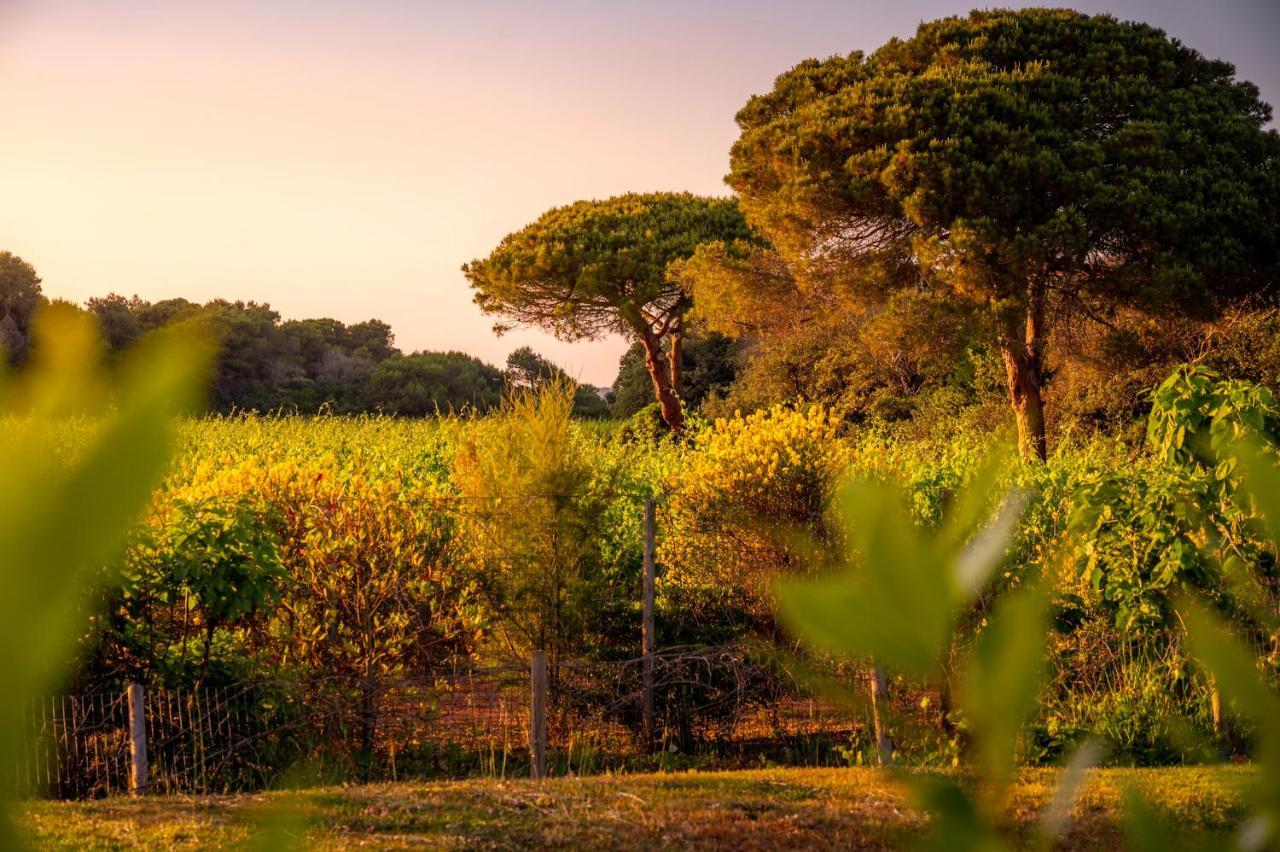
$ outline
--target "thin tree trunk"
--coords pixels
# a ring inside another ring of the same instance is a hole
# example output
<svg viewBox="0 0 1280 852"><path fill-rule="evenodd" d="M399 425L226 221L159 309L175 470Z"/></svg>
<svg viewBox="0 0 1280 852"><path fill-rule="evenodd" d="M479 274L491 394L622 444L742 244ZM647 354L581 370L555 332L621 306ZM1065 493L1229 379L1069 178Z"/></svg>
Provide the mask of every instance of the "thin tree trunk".
<svg viewBox="0 0 1280 852"><path fill-rule="evenodd" d="M646 329L641 334L641 342L645 352L646 366L653 383L656 397L664 420L674 434L678 436L682 434L685 426L683 413L678 394L673 384L673 374L670 362L662 344L662 340L650 330Z"/></svg>
<svg viewBox="0 0 1280 852"><path fill-rule="evenodd" d="M669 368L672 388L678 399L683 397L682 364L683 338L683 319L677 319L670 334L670 341Z"/></svg>
<svg viewBox="0 0 1280 852"><path fill-rule="evenodd" d="M1042 285L1034 284L1029 287L1025 313L1014 312L1007 316L1000 340L1001 353L1006 368L1007 388L1017 424L1020 451L1024 459L1046 460L1047 448L1042 395L1045 294Z"/></svg>
<svg viewBox="0 0 1280 852"><path fill-rule="evenodd" d="M878 766L893 766L893 746L886 729L887 721L887 683L883 669L877 665L872 668L869 680L874 738L876 745Z"/></svg>
<svg viewBox="0 0 1280 852"><path fill-rule="evenodd" d="M366 674L361 685L361 709L360 713L361 743L361 750L367 761L365 768L365 780L371 780L373 776L374 760L374 751L376 746L377 708L377 685L374 677Z"/></svg>

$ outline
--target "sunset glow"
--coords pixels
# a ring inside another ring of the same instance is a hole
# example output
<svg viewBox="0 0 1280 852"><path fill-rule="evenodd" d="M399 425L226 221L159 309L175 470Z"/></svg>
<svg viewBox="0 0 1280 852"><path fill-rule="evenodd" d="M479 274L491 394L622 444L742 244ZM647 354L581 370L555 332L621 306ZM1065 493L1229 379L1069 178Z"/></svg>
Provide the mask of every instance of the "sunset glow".
<svg viewBox="0 0 1280 852"><path fill-rule="evenodd" d="M217 297L268 302L286 317L382 318L393 325L401 349L464 350L496 363L524 342L596 385L612 383L625 342L615 339L569 345L529 330L497 338L474 305L458 267L553 205L628 191L679 190L721 195L737 109L782 70L807 57L873 48L892 35L909 35L919 20L957 11L945 3L776 3L413 3L215 3L0 1L0 74L4 117L0 143L0 247L24 256L41 272L46 295L80 301L110 292L202 301ZM1200 3L1110 3L1106 11L1159 25L1208 55L1228 55L1272 104L1280 93L1280 67L1273 52L1280 16L1270 2L1219 3L1207 14Z"/></svg>

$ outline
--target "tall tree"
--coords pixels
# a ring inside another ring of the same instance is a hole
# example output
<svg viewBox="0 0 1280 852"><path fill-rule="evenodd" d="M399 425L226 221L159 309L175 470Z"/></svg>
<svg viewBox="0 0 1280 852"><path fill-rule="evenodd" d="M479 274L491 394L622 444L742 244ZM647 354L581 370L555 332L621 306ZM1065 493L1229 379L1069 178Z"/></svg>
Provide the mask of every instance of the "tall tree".
<svg viewBox="0 0 1280 852"><path fill-rule="evenodd" d="M444 412L469 410L483 412L497 405L502 398L503 374L496 368L472 356L459 352L423 352L386 359L380 362L370 376L365 389L365 401L368 406L386 413L408 417L425 417Z"/></svg>
<svg viewBox="0 0 1280 852"><path fill-rule="evenodd" d="M743 367L732 376L733 387L711 407L710 414L765 408L785 399L821 402L842 418L860 421L868 416L901 420L915 407L912 398L945 385L967 384L973 366L969 346L987 336L985 311L970 301L950 300L943 294L916 287L897 291L877 303L867 304L828 282L794 278L786 262L769 247L704 245L678 269L678 277L695 302L690 318L700 326L738 339Z"/></svg>
<svg viewBox="0 0 1280 852"><path fill-rule="evenodd" d="M506 397L495 415L478 422L460 435L451 486L468 507L460 519L457 540L476 571L476 586L489 604L488 620L495 622L493 634L516 657L525 659L532 649L546 649L554 660L581 651L598 619L612 573L601 549L612 482L610 471L600 469L584 450L571 423L574 388L573 383L554 379L537 390L517 392Z"/></svg>
<svg viewBox="0 0 1280 852"><path fill-rule="evenodd" d="M6 357L10 363L16 363L24 358L27 349L32 315L45 301L41 287L41 280L32 266L21 258L7 251L0 251L0 354Z"/></svg>
<svg viewBox="0 0 1280 852"><path fill-rule="evenodd" d="M89 299L86 304L87 309L96 316L105 341L111 351L116 352L126 349L142 335L143 327L138 317L138 313L145 304L136 296L129 300L120 294L111 293L104 297L94 297Z"/></svg>
<svg viewBox="0 0 1280 852"><path fill-rule="evenodd" d="M1024 455L1045 457L1043 408L1044 352L1050 319L1057 308L1091 312L1122 304L1150 311L1209 314L1224 298L1258 288L1275 267L1280 186L1280 137L1266 126L1272 114L1252 84L1235 80L1233 66L1205 57L1147 25L1063 10L985 11L923 24L912 39L891 41L874 53L805 61L777 79L773 92L752 98L736 117L742 132L732 150L729 183L738 193L744 210L801 276L817 275L877 294L926 282L991 309Z"/></svg>
<svg viewBox="0 0 1280 852"><path fill-rule="evenodd" d="M588 339L615 332L631 335L644 349L646 365L665 421L677 434L683 430L684 418L680 399L682 323L690 301L669 271L673 262L690 257L700 244L716 241L749 240L752 236L734 200L696 197L688 193L628 194L602 201L583 201L550 210L521 231L508 235L487 258L474 260L463 267L481 309L511 323L537 325L566 340ZM498 331L511 326L500 322Z"/></svg>
<svg viewBox="0 0 1280 852"><path fill-rule="evenodd" d="M560 367L536 352L530 346L522 346L512 351L507 357L505 374L508 384L515 388L526 389L536 389L551 381L570 381L568 374Z"/></svg>

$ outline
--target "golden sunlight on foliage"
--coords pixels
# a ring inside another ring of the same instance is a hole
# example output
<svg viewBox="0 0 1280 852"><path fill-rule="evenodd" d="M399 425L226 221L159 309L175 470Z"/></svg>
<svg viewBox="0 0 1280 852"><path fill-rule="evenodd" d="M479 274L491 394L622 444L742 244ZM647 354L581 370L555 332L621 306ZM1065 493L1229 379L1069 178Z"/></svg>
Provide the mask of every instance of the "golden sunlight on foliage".
<svg viewBox="0 0 1280 852"><path fill-rule="evenodd" d="M668 480L667 521L660 560L669 567L663 587L694 595L708 606L728 595L758 618L765 619L772 608L771 586L776 575L800 569L793 537L799 533L824 537L826 508L849 454L828 411L819 405L800 410L777 406L746 416L719 420L696 440L687 465Z"/></svg>

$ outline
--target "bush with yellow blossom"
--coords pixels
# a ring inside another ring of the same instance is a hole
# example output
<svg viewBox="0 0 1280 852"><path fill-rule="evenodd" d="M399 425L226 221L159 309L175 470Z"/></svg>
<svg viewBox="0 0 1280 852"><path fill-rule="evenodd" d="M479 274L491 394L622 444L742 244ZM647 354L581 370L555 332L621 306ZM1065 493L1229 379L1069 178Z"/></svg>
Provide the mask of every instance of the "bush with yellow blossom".
<svg viewBox="0 0 1280 852"><path fill-rule="evenodd" d="M715 620L727 627L771 622L773 579L780 573L800 570L806 562L797 551L825 544L832 533L825 509L847 461L847 447L838 434L837 423L826 408L815 405L799 409L777 406L748 415L719 420L696 436L682 468L668 479L665 510L660 527L661 539L659 559L665 570L661 587L667 607L685 608L696 621Z"/></svg>

